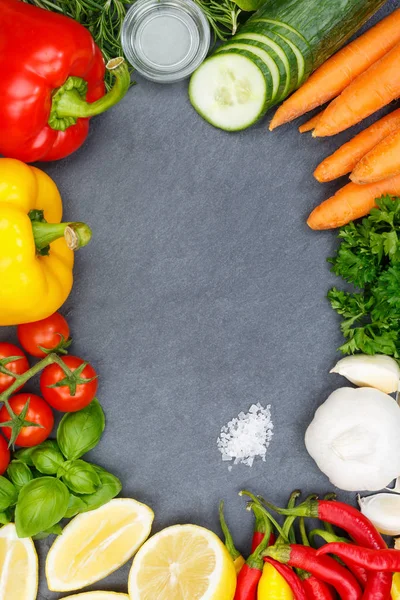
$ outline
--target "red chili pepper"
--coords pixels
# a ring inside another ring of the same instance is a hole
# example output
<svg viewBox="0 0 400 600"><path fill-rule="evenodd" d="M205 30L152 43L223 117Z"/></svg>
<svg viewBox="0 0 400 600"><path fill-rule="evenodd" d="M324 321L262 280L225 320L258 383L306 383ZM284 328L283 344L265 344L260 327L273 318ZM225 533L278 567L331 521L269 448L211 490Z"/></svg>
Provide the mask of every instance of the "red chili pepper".
<svg viewBox="0 0 400 600"><path fill-rule="evenodd" d="M1 100L0 121L0 154L28 162L57 160L70 154L82 145L88 134L90 117L99 114L114 105L124 96L130 85L129 72L123 59L115 59L108 64L108 69L114 73L117 81L111 91L105 95L104 78L104 63L100 49L95 44L89 31L71 18L15 0L0 0L0 25L2 50L0 54L0 96Z"/></svg>
<svg viewBox="0 0 400 600"><path fill-rule="evenodd" d="M334 587L338 593L340 597L346 600L360 600L362 595L362 590L354 576L345 568L329 557L323 556L318 556L316 550L312 548L296 544L286 545L281 544L268 549L264 554L273 558L290 566L304 570Z"/></svg>
<svg viewBox="0 0 400 600"><path fill-rule="evenodd" d="M224 537L225 541L225 545L234 563L235 569L238 575L245 563L245 560L241 554L235 546L232 535L227 525L224 514L224 501L220 500L219 511L220 524Z"/></svg>
<svg viewBox="0 0 400 600"><path fill-rule="evenodd" d="M392 582L392 574L385 572L377 572L369 574L371 575L368 578L368 582L365 588L362 600L390 600L391 596Z"/></svg>
<svg viewBox="0 0 400 600"><path fill-rule="evenodd" d="M346 544L339 542L333 542L322 547L317 551L317 555L320 556L330 553L334 554L342 559L344 558L370 571L379 571L400 572L400 551L393 549L387 549L377 550L365 548L351 544Z"/></svg>
<svg viewBox="0 0 400 600"><path fill-rule="evenodd" d="M304 584L293 570L288 566L270 558L266 557L264 562L268 562L274 566L274 567L285 580L291 589L295 600L308 600L308 596L307 596L305 591Z"/></svg>
<svg viewBox="0 0 400 600"><path fill-rule="evenodd" d="M333 525L335 525L346 531L355 542L360 546L373 549L383 549L387 547L382 537L371 522L359 511L355 508L344 503L328 500L317 500L313 499L306 502L292 510L282 509L275 507L269 503L265 503L281 514L318 518ZM381 589L383 595L391 583L392 577L388 572L378 576L378 573L368 575L368 588L377 590ZM374 596L370 596L370 600L375 600ZM366 591L364 594L364 600L366 600ZM376 576L377 582L372 581Z"/></svg>
<svg viewBox="0 0 400 600"><path fill-rule="evenodd" d="M320 529L315 529L310 532L309 537L313 541L316 536L320 537L327 543L335 542L339 542L350 543L350 541L345 538L336 535L333 530L327 529L324 530ZM367 571L363 568L353 564L350 561L342 560L346 567L352 572L363 589L364 589L367 584L368 579L368 575Z"/></svg>
<svg viewBox="0 0 400 600"><path fill-rule="evenodd" d="M253 553L264 539L266 532L266 527L264 513L262 507L253 502L250 505L255 517L254 529L251 548L251 553ZM269 541L269 545L273 545L275 543L276 539L275 535L271 531ZM268 532L270 532L270 526L268 526Z"/></svg>
<svg viewBox="0 0 400 600"><path fill-rule="evenodd" d="M265 515L265 536L255 551L249 557L237 577L237 585L234 600L257 600L257 588L262 575L264 562L262 554L268 546L270 534L270 523Z"/></svg>
<svg viewBox="0 0 400 600"><path fill-rule="evenodd" d="M303 579L303 586L308 600L335 600L335 594L333 590L329 585L312 575Z"/></svg>

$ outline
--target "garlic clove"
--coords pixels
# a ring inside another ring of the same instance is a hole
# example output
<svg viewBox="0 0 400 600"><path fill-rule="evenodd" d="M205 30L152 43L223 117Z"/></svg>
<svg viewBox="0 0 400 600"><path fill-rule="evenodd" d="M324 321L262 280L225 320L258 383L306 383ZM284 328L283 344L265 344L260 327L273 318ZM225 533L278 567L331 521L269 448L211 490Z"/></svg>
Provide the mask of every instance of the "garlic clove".
<svg viewBox="0 0 400 600"><path fill-rule="evenodd" d="M364 498L358 497L358 501L360 506L361 511L374 525L380 533L387 535L400 535L400 495L387 493L380 493Z"/></svg>
<svg viewBox="0 0 400 600"><path fill-rule="evenodd" d="M388 394L396 392L399 388L400 372L400 368L396 360L388 356L382 355L373 355L358 354L342 358L330 372L339 374L345 377L354 384L360 387L372 387Z"/></svg>

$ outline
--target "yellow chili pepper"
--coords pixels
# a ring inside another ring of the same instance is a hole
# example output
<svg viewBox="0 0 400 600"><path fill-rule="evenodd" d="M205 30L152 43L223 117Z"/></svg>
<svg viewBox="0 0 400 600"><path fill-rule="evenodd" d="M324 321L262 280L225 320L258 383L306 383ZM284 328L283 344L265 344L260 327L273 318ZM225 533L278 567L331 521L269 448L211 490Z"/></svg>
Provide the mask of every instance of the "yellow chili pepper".
<svg viewBox="0 0 400 600"><path fill-rule="evenodd" d="M258 600L294 600L294 597L290 587L285 580L271 564L265 563L263 570L263 573L258 586L257 597Z"/></svg>
<svg viewBox="0 0 400 600"><path fill-rule="evenodd" d="M74 255L73 251L87 244L91 236L91 229L83 223L60 223L62 215L62 201L56 185L48 175L34 167L28 166L18 160L5 158L0 160L0 325L14 325L43 319L55 312L65 302L72 288Z"/></svg>
<svg viewBox="0 0 400 600"><path fill-rule="evenodd" d="M400 573L395 573L393 576L391 595L392 600L400 600Z"/></svg>

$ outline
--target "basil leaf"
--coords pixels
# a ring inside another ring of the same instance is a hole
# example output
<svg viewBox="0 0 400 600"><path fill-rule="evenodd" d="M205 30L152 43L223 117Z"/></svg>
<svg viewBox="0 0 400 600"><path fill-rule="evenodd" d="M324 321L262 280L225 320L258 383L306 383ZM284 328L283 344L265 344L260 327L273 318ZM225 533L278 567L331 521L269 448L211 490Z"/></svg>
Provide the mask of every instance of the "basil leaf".
<svg viewBox="0 0 400 600"><path fill-rule="evenodd" d="M58 479L51 477L41 477L43 478L33 480L24 486L20 491L15 514L15 521L18 537L31 537L49 529L59 522L64 516L68 507L69 497L69 493L67 487Z"/></svg>
<svg viewBox="0 0 400 600"><path fill-rule="evenodd" d="M0 475L0 511L4 511L8 508L14 505L17 501L18 495L18 491L11 481Z"/></svg>
<svg viewBox="0 0 400 600"><path fill-rule="evenodd" d="M12 511L8 510L1 512L0 513L0 524L2 525L6 525L12 521L13 520L13 516Z"/></svg>
<svg viewBox="0 0 400 600"><path fill-rule="evenodd" d="M70 518L74 517L77 513L83 512L86 506L82 499L77 496L70 494L69 502L67 510L64 516L66 518Z"/></svg>
<svg viewBox="0 0 400 600"><path fill-rule="evenodd" d="M111 500L119 494L122 488L120 480L115 476L104 469L96 465L92 465L92 466L99 476L101 482L101 486L94 494L82 496L81 499L85 505L85 509L79 512L85 512L99 508Z"/></svg>
<svg viewBox="0 0 400 600"><path fill-rule="evenodd" d="M7 474L9 478L16 488L19 490L27 483L33 479L33 476L30 469L25 463L20 460L12 460L9 465L7 469Z"/></svg>
<svg viewBox="0 0 400 600"><path fill-rule="evenodd" d="M24 448L20 449L14 453L14 458L23 462L29 466L34 466L32 458L33 453L40 448L40 449L47 448L53 448L58 449L58 443L54 440L48 439L41 443L40 445L28 448Z"/></svg>
<svg viewBox="0 0 400 600"><path fill-rule="evenodd" d="M101 484L100 479L94 468L88 463L82 460L76 460L65 463L62 467L64 470L64 474L62 475L62 479L66 486L73 492L79 494L91 494L97 491Z"/></svg>
<svg viewBox="0 0 400 600"><path fill-rule="evenodd" d="M55 524L55 525L51 527L45 531L43 531L33 536L32 539L36 541L36 540L40 540L45 539L50 535L61 535L63 530L61 526L59 524Z"/></svg>
<svg viewBox="0 0 400 600"><path fill-rule="evenodd" d="M61 451L66 458L70 460L74 460L79 458L97 445L100 440L105 427L105 416L100 404L96 397L89 405L80 411L66 414L62 419L57 430L57 440Z"/></svg>
<svg viewBox="0 0 400 600"><path fill-rule="evenodd" d="M32 460L35 467L40 473L47 475L51 475L56 474L59 468L64 462L64 458L59 449L57 449L50 447L46 448L42 448L38 447L32 454Z"/></svg>

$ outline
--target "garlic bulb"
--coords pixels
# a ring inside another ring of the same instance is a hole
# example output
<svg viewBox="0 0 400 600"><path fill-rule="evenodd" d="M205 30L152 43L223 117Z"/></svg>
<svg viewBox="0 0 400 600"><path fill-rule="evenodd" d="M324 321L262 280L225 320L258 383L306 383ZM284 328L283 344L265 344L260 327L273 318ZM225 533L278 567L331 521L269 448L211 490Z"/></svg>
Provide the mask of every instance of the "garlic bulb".
<svg viewBox="0 0 400 600"><path fill-rule="evenodd" d="M393 358L383 355L373 355L357 354L341 359L330 372L342 375L354 384L360 386L372 387L388 394L395 392L399 389L400 372L400 368L398 364Z"/></svg>
<svg viewBox="0 0 400 600"><path fill-rule="evenodd" d="M308 451L322 472L326 474L334 485L341 489L350 491L365 490L373 491L380 490L400 475L400 407L392 397L378 390L365 387L356 389L346 387L337 389L317 410L313 420L306 431L305 442Z"/></svg>
<svg viewBox="0 0 400 600"><path fill-rule="evenodd" d="M388 493L380 493L367 497L358 499L361 511L375 526L380 533L388 535L400 535L400 495Z"/></svg>

